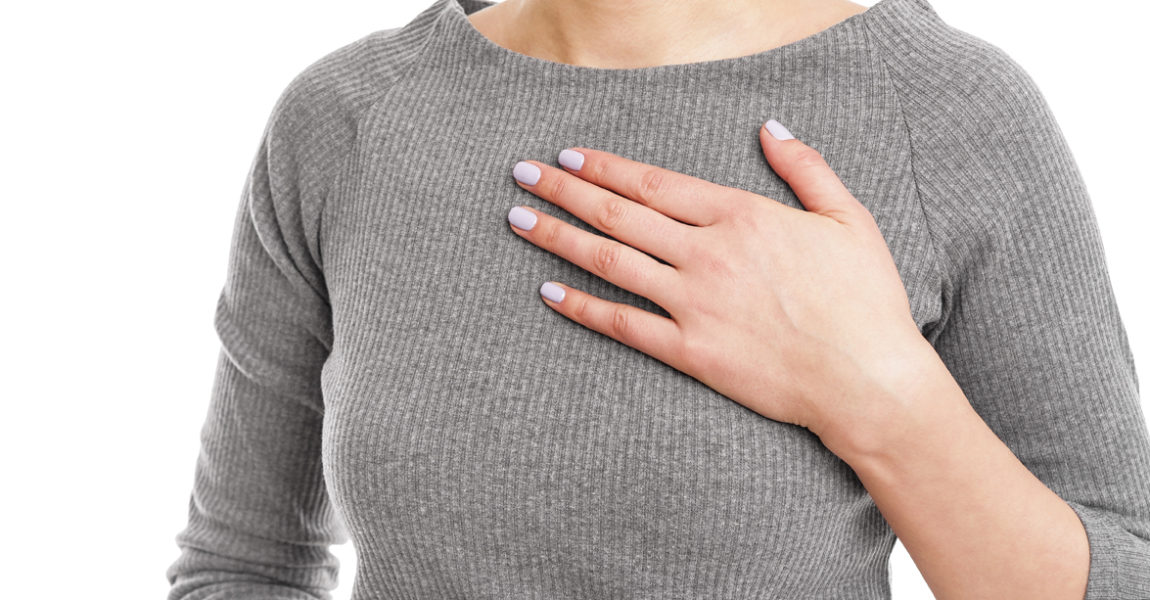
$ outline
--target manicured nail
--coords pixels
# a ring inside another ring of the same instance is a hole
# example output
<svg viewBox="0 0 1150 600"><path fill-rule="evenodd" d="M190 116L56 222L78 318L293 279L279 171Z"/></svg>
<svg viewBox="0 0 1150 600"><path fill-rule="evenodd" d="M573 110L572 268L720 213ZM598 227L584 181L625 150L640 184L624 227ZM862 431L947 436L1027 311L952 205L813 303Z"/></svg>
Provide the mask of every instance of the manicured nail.
<svg viewBox="0 0 1150 600"><path fill-rule="evenodd" d="M516 180L527 185L535 185L538 181L541 175L541 170L536 166L530 163L523 161L516 163L513 169L513 175Z"/></svg>
<svg viewBox="0 0 1150 600"><path fill-rule="evenodd" d="M564 149L559 153L558 158L559 164L569 169L577 171L581 169L585 158L583 154L577 151L570 149Z"/></svg>
<svg viewBox="0 0 1150 600"><path fill-rule="evenodd" d="M541 285L540 291L541 295L551 301L557 303L562 302L565 296L565 290L561 287L550 282L546 282Z"/></svg>
<svg viewBox="0 0 1150 600"><path fill-rule="evenodd" d="M515 206L508 212L508 219L511 225L522 230L531 230L536 223L537 217L534 213L520 206Z"/></svg>
<svg viewBox="0 0 1150 600"><path fill-rule="evenodd" d="M765 127L770 134L775 138L779 140L785 140L794 139L794 136L789 132L790 131L775 119L770 119L765 123Z"/></svg>

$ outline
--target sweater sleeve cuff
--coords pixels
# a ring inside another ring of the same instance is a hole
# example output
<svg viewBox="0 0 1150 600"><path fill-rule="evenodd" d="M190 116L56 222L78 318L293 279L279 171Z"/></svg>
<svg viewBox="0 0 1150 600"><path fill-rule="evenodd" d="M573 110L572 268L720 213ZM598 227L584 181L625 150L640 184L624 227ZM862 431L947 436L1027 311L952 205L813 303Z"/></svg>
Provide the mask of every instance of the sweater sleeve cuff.
<svg viewBox="0 0 1150 600"><path fill-rule="evenodd" d="M1150 572L1146 568L1144 555L1136 545L1131 533L1115 524L1112 513L1067 500L1068 505L1075 511L1083 524L1089 543L1090 562L1087 586L1084 600L1113 600L1150 597Z"/></svg>

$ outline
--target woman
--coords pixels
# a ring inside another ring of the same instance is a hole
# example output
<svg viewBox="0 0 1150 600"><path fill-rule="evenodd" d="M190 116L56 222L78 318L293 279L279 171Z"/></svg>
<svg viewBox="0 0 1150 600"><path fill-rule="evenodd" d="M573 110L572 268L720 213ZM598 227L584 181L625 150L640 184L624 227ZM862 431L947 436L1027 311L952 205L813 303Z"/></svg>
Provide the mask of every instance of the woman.
<svg viewBox="0 0 1150 600"><path fill-rule="evenodd" d="M1089 197L1052 113L1026 72L996 46L945 24L926 0L882 0L873 6L784 0L602 3L589 0L437 0L405 26L377 32L326 55L292 81L273 110L242 198L216 322L222 345L180 560L169 569L173 597L320 597L335 586L337 566L327 547L351 537L359 556L354 598L888 598L887 559L897 533L937 597L1133 598L1150 596L1150 436L1140 409L1134 364L1112 291Z"/></svg>

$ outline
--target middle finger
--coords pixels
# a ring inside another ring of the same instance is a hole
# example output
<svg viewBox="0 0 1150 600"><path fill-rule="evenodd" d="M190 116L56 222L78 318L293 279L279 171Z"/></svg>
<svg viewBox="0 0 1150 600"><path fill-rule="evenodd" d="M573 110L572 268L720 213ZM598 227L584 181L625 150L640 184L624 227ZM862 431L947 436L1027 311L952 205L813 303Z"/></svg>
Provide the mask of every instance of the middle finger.
<svg viewBox="0 0 1150 600"><path fill-rule="evenodd" d="M600 236L529 207L517 206L512 208L508 215L513 231L536 245L569 261L589 272L618 286L648 299L671 312L681 287L680 274L675 267L661 263L649 256L623 243Z"/></svg>
<svg viewBox="0 0 1150 600"><path fill-rule="evenodd" d="M535 161L519 161L513 170L513 175L520 186L538 196L561 207L588 224L620 241L661 259L674 266L681 265L689 254L686 240L694 227L675 220L657 211L554 167Z"/></svg>

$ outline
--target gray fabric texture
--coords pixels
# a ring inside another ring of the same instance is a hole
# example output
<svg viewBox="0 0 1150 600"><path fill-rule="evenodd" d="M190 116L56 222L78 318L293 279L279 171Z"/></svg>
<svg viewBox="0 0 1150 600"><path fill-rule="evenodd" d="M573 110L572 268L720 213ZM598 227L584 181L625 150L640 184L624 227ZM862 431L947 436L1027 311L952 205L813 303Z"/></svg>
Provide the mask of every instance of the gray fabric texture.
<svg viewBox="0 0 1150 600"><path fill-rule="evenodd" d="M808 430L762 417L659 361L567 319L540 301L538 286L549 279L666 316L661 308L519 238L507 227L507 210L524 203L598 234L592 227L513 184L511 167L522 158L550 161L566 146L598 148L802 206L760 153L757 128L773 117L822 154L851 191L876 217L907 289L914 317L980 414L1032 472L1072 506L1084 523L1091 545L1088 600L1150 599L1150 443L1134 363L1113 293L1091 200L1058 124L1031 77L999 47L945 23L926 0L886 0L800 41L755 54L706 62L614 71L555 63L506 50L481 35L465 16L490 4L482 0L435 0L404 26L376 31L320 57L290 81L272 111L240 197L227 272L213 322L222 343L178 559L169 567L170 600L326 598L336 585L338 566L328 547L351 539L359 556L354 599L889 598L888 557L896 539L855 474Z"/></svg>

